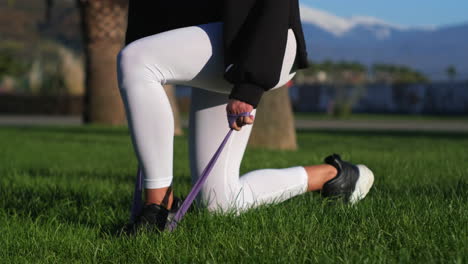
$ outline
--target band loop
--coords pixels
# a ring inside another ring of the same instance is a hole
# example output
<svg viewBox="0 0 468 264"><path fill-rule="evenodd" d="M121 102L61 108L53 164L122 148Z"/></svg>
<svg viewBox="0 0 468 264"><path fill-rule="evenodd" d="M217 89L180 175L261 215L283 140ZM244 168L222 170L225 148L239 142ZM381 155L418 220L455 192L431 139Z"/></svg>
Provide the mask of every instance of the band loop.
<svg viewBox="0 0 468 264"><path fill-rule="evenodd" d="M252 114L249 112L243 112L245 113L237 114L228 114L227 117L228 121L228 125L231 126L231 124L235 122L239 117L248 117Z"/></svg>

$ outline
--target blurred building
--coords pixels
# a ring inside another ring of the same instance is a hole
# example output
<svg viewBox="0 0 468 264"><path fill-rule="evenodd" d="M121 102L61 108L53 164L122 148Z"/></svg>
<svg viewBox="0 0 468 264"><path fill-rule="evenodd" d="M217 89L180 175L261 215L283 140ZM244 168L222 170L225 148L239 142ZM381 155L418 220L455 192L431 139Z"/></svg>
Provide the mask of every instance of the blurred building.
<svg viewBox="0 0 468 264"><path fill-rule="evenodd" d="M468 82L437 82L426 84L394 85L382 83L373 84L369 84L361 86L344 86L345 97L352 101L352 112L380 113L423 114L456 114L454 115L468 114ZM336 101L338 90L336 86L325 84L308 84L304 85L297 85L291 89L291 93L295 110L303 112L327 112L332 104Z"/></svg>

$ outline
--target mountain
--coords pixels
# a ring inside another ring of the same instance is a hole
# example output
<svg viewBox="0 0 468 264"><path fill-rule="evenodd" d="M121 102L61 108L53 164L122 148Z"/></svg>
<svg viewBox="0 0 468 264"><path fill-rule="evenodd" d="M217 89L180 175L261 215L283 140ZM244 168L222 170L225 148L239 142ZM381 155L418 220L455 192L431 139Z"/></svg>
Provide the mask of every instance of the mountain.
<svg viewBox="0 0 468 264"><path fill-rule="evenodd" d="M457 69L459 78L468 79L468 24L456 25L441 27L411 27L393 24L374 17L357 16L349 18L340 17L302 4L301 9L301 16L308 50L311 61L321 61L326 59L339 60L354 60L369 65L376 62L408 65L421 71L433 79L446 79L445 69L450 65L454 65ZM79 14L74 0L67 0L55 1L50 23L45 23L45 8L44 1L18 0L0 0L0 40L14 40L25 45L24 49L33 51L35 44L38 39L46 38L55 40L78 52L81 52L81 39L79 23Z"/></svg>
<svg viewBox="0 0 468 264"><path fill-rule="evenodd" d="M459 77L468 79L468 24L457 25L442 27L410 27L392 24L373 17L358 17L344 18L316 9L301 5L301 17L309 55L312 61L321 61L326 59L337 60L353 60L370 65L374 63L387 63L407 65L421 71L433 79L446 79L445 69L450 65L455 65Z"/></svg>
<svg viewBox="0 0 468 264"><path fill-rule="evenodd" d="M384 39L389 37L392 30L407 30L408 27L389 23L374 17L356 16L349 18L345 18L339 17L321 10L302 5L301 8L301 14L302 22L315 25L333 35L338 37L342 36L351 31L359 28L367 31L372 34L378 39Z"/></svg>

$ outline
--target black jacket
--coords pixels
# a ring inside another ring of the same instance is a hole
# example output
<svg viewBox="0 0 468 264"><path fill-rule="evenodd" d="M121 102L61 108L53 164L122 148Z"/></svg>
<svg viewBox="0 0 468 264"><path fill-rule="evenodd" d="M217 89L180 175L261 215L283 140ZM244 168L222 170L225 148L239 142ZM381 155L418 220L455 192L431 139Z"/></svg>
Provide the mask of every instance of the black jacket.
<svg viewBox="0 0 468 264"><path fill-rule="evenodd" d="M127 44L137 39L176 28L223 21L224 65L228 71L224 74L225 79L235 85L229 97L243 101L257 107L263 92L275 86L279 81L287 39L287 32L289 28L293 29L297 42L297 53L293 71L308 67L307 53L300 18L298 0L130 0L126 40Z"/></svg>

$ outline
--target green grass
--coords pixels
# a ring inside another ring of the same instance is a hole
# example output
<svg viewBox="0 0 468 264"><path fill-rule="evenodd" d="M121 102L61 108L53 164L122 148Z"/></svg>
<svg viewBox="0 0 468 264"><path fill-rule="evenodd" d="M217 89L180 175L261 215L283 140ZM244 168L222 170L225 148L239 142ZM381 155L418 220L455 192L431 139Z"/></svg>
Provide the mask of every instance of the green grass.
<svg viewBox="0 0 468 264"><path fill-rule="evenodd" d="M312 132L302 131L298 133L300 151L294 152L256 150L248 149L244 159L242 172L267 167L282 167L319 163L324 156L333 152L342 153L345 159L365 163L374 170L376 177L375 186L364 201L353 207L322 199L318 193L310 193L276 205L265 206L238 216L211 215L202 209L189 213L174 233L142 234L136 237L117 236L115 231L127 221L136 164L127 130L122 128L90 127L57 127L15 128L0 128L0 263L80 263L85 262L108 263L197 263L201 262L290 263L306 262L361 263L468 263L468 135L464 134L328 131ZM177 195L186 195L190 187L186 137L178 137L175 142L175 190Z"/></svg>
<svg viewBox="0 0 468 264"><path fill-rule="evenodd" d="M407 114L379 114L357 113L352 113L351 115L344 117L337 117L331 116L325 113L318 113L296 112L294 116L298 119L313 120L341 120L364 121L424 121L447 121L468 122L468 116L464 115L425 115L413 114L415 115Z"/></svg>

